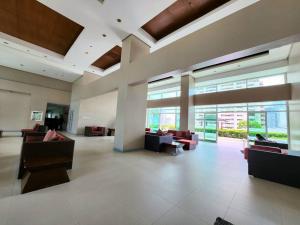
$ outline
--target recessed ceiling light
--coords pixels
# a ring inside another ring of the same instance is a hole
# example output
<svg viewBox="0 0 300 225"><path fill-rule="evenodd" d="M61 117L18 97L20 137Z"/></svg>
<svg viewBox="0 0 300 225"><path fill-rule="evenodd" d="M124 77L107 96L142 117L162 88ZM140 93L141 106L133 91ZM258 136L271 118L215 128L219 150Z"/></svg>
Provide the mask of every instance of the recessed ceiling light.
<svg viewBox="0 0 300 225"><path fill-rule="evenodd" d="M10 44L7 42L2 42L5 44Z"/></svg>
<svg viewBox="0 0 300 225"><path fill-rule="evenodd" d="M94 46L92 45L88 46L91 48Z"/></svg>
<svg viewBox="0 0 300 225"><path fill-rule="evenodd" d="M119 17L117 20L118 23L121 23L122 21Z"/></svg>
<svg viewBox="0 0 300 225"><path fill-rule="evenodd" d="M31 51L27 49L26 51L29 52Z"/></svg>
<svg viewBox="0 0 300 225"><path fill-rule="evenodd" d="M71 66L75 67L77 65L74 64Z"/></svg>
<svg viewBox="0 0 300 225"><path fill-rule="evenodd" d="M20 64L20 66L25 66L22 64Z"/></svg>
<svg viewBox="0 0 300 225"><path fill-rule="evenodd" d="M85 54L89 54L88 53L86 50Z"/></svg>
<svg viewBox="0 0 300 225"><path fill-rule="evenodd" d="M44 57L47 58L46 54Z"/></svg>
<svg viewBox="0 0 300 225"><path fill-rule="evenodd" d="M41 71L46 72L46 70L44 69Z"/></svg>
<svg viewBox="0 0 300 225"><path fill-rule="evenodd" d="M102 34L102 37L107 37L107 35L106 34Z"/></svg>

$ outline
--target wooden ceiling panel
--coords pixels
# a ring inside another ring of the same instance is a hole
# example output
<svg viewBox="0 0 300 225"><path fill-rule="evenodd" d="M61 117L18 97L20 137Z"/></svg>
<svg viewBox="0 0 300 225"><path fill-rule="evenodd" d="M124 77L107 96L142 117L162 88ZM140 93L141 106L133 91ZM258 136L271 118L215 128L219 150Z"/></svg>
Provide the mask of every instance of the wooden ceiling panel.
<svg viewBox="0 0 300 225"><path fill-rule="evenodd" d="M121 60L121 55L122 49L120 46L116 46L110 50L103 55L92 64L92 65L102 69L104 70L120 62Z"/></svg>
<svg viewBox="0 0 300 225"><path fill-rule="evenodd" d="M145 31L151 35L154 39L159 40L180 28L195 20L199 18L222 5L230 1L231 0L178 0L170 6L148 22L144 25L142 27Z"/></svg>
<svg viewBox="0 0 300 225"><path fill-rule="evenodd" d="M39 46L63 55L65 55L68 51L83 29L83 27L53 10L35 0L7 0L3 1L0 1L0 31L15 37Z"/></svg>

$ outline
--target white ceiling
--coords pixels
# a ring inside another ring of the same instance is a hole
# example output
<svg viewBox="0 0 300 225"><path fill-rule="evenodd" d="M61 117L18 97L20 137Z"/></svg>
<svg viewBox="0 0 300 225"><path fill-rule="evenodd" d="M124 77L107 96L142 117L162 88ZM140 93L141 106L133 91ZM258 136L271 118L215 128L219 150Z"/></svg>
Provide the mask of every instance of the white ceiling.
<svg viewBox="0 0 300 225"><path fill-rule="evenodd" d="M84 29L68 52L65 57L40 47L5 34L0 32L0 65L35 73L71 82L75 80L79 77L86 71L102 76L107 75L111 72L118 69L120 65L117 65L104 71L90 65L98 58L116 45L122 45L122 40L130 34L134 34L150 46L152 52L212 23L225 17L243 8L255 3L260 0L233 0L221 7L204 16L169 35L161 40L156 42L140 28L143 25L170 5L176 0L162 0L158 1L144 0L105 0L103 5L96 0L62 0L58 1L48 0L38 0L42 3L83 26ZM120 23L116 22L119 17L123 21ZM103 38L102 34L108 35Z"/></svg>

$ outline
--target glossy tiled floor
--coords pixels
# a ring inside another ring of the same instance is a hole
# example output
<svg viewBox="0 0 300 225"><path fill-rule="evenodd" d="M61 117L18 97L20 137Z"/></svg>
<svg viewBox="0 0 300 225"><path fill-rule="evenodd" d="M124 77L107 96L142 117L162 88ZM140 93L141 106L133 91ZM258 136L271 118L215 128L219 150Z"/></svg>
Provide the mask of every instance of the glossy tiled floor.
<svg viewBox="0 0 300 225"><path fill-rule="evenodd" d="M0 225L152 225L199 225L212 224L217 216L221 216L237 225L290 224L296 225L300 224L300 190L254 178L247 177L247 165L239 151L243 144L231 142L222 142L218 144L208 143L200 143L196 151L189 151L175 157L146 151L142 151L127 153L117 153L112 151L113 139L109 137L95 137L89 138L75 137L76 143L74 167L70 174L72 181L69 183L22 195L20 195L20 183L15 179L21 142L21 138L0 138Z"/></svg>

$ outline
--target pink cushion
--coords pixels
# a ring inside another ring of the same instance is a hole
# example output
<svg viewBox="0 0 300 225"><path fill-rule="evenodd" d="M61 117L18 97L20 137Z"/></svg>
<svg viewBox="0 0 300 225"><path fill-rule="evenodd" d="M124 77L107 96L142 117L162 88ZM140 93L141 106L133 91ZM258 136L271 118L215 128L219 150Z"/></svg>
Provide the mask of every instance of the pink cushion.
<svg viewBox="0 0 300 225"><path fill-rule="evenodd" d="M277 147L264 146L260 145L255 145L251 146L251 149L265 151L274 152L281 153L281 149Z"/></svg>
<svg viewBox="0 0 300 225"><path fill-rule="evenodd" d="M188 144L186 143L192 144L196 144L196 141L184 139L179 139L178 142L184 143Z"/></svg>
<svg viewBox="0 0 300 225"><path fill-rule="evenodd" d="M46 134L43 140L45 142L50 141L54 139L55 139L56 135L56 131L55 130L51 131L53 130L49 130Z"/></svg>
<svg viewBox="0 0 300 225"><path fill-rule="evenodd" d="M56 133L56 136L54 140L61 141L63 141L65 139L64 136L60 135L61 134Z"/></svg>

